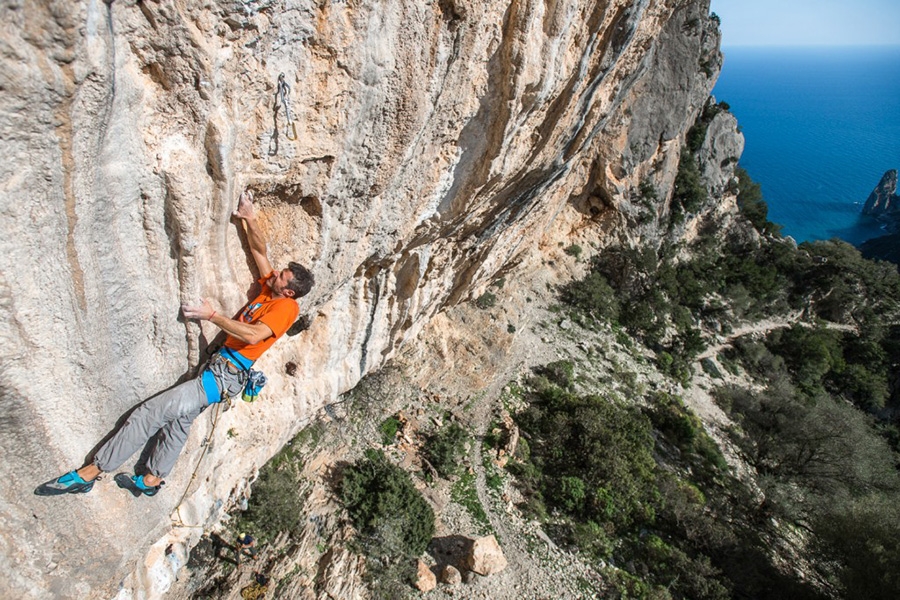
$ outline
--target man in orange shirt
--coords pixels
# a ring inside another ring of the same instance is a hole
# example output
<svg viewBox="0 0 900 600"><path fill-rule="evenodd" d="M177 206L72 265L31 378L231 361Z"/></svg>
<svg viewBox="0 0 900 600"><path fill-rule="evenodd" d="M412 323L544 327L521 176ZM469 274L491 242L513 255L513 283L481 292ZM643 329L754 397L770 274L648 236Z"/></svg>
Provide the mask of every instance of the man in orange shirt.
<svg viewBox="0 0 900 600"><path fill-rule="evenodd" d="M215 354L199 376L151 398L134 411L120 430L99 449L90 463L39 486L34 493L38 495L59 495L69 493L88 493L101 473L115 470L153 437L158 436L147 461L147 473L131 476L120 472L115 478L116 483L136 496L156 494L174 465L187 439L192 421L208 406L241 393L248 381L252 364L291 327L299 312L297 299L307 294L314 283L313 275L299 263L290 262L288 268L275 272L268 259L265 237L257 226L251 192L245 191L240 197L238 208L233 215L244 222L249 247L260 273L261 293L243 308L235 320L218 313L206 299L196 306L181 306L184 316L191 319L207 320L227 333L223 349Z"/></svg>

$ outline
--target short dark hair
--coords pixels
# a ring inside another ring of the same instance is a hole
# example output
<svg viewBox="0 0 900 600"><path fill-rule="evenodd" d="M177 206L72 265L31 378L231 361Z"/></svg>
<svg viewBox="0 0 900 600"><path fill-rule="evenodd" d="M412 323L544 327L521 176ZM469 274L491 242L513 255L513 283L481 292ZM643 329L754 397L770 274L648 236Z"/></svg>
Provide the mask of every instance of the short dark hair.
<svg viewBox="0 0 900 600"><path fill-rule="evenodd" d="M294 292L296 298L302 297L309 293L314 283L314 278L312 274L307 268L300 264L295 262L289 262L288 269L292 272L293 276L291 280L285 286Z"/></svg>

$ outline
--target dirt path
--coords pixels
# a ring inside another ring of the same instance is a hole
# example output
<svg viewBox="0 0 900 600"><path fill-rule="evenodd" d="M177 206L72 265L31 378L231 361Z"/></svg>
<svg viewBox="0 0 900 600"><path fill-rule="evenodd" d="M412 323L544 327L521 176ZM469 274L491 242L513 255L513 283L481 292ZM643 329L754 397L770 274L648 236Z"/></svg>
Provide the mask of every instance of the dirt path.
<svg viewBox="0 0 900 600"><path fill-rule="evenodd" d="M716 355L724 349L731 346L735 340L748 335L759 334L767 334L774 330L790 327L796 324L812 328L816 324L803 320L804 310L791 313L784 317L773 319L766 319L753 323L742 325L737 328L729 335L714 346L709 347L696 358L697 362ZM822 325L828 329L857 332L857 327L852 325L827 322Z"/></svg>
<svg viewBox="0 0 900 600"><path fill-rule="evenodd" d="M714 346L709 347L696 358L698 362L706 358L715 356L726 348L731 346L735 340L748 335L757 334L766 334L774 330L789 327L801 321L803 313L801 310L781 318L775 319L767 319L753 323L742 325L738 327L730 334Z"/></svg>

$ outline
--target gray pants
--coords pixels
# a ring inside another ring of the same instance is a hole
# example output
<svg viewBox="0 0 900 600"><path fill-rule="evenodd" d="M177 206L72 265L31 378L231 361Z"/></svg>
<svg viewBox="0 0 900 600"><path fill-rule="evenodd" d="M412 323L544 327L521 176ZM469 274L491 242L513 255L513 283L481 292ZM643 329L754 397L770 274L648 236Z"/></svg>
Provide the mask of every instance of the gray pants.
<svg viewBox="0 0 900 600"><path fill-rule="evenodd" d="M166 476L172 469L188 437L192 421L208 406L207 397L199 376L149 399L138 407L129 417L121 429L98 450L93 462L102 472L110 472L116 469L143 447L150 438L159 433L157 442L150 452L146 466L150 473L161 478ZM208 368L213 372L224 399L241 392L245 376L223 361L214 360Z"/></svg>

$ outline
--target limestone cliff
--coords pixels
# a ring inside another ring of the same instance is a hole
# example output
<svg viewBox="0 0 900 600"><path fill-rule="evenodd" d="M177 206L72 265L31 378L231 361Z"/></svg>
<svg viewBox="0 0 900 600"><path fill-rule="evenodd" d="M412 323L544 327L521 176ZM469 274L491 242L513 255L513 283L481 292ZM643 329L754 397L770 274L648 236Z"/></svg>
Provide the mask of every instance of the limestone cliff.
<svg viewBox="0 0 900 600"><path fill-rule="evenodd" d="M173 579L166 548L181 556L244 490L255 470L331 399L383 364L443 308L472 297L525 253L580 232L599 244L614 237L655 239L662 233L684 136L706 101L721 63L717 22L708 16L709 0L596 0L552 1L163 0L86 2L3 0L0 48L0 132L3 226L0 279L2 353L3 543L3 597L157 597ZM241 188L254 190L274 264L297 259L311 266L318 284L301 306L312 327L280 341L260 362L270 378L264 402L201 415L163 495L135 500L104 479L86 496L39 499L30 492L37 484L81 463L130 408L194 371L218 331L180 318L179 305L204 296L226 311L238 310L253 279L241 235L229 218ZM706 183L727 197L731 154L741 143L732 121L721 121L707 141ZM643 181L657 190L650 220L641 217ZM294 128L276 97L276 81L284 73Z"/></svg>

